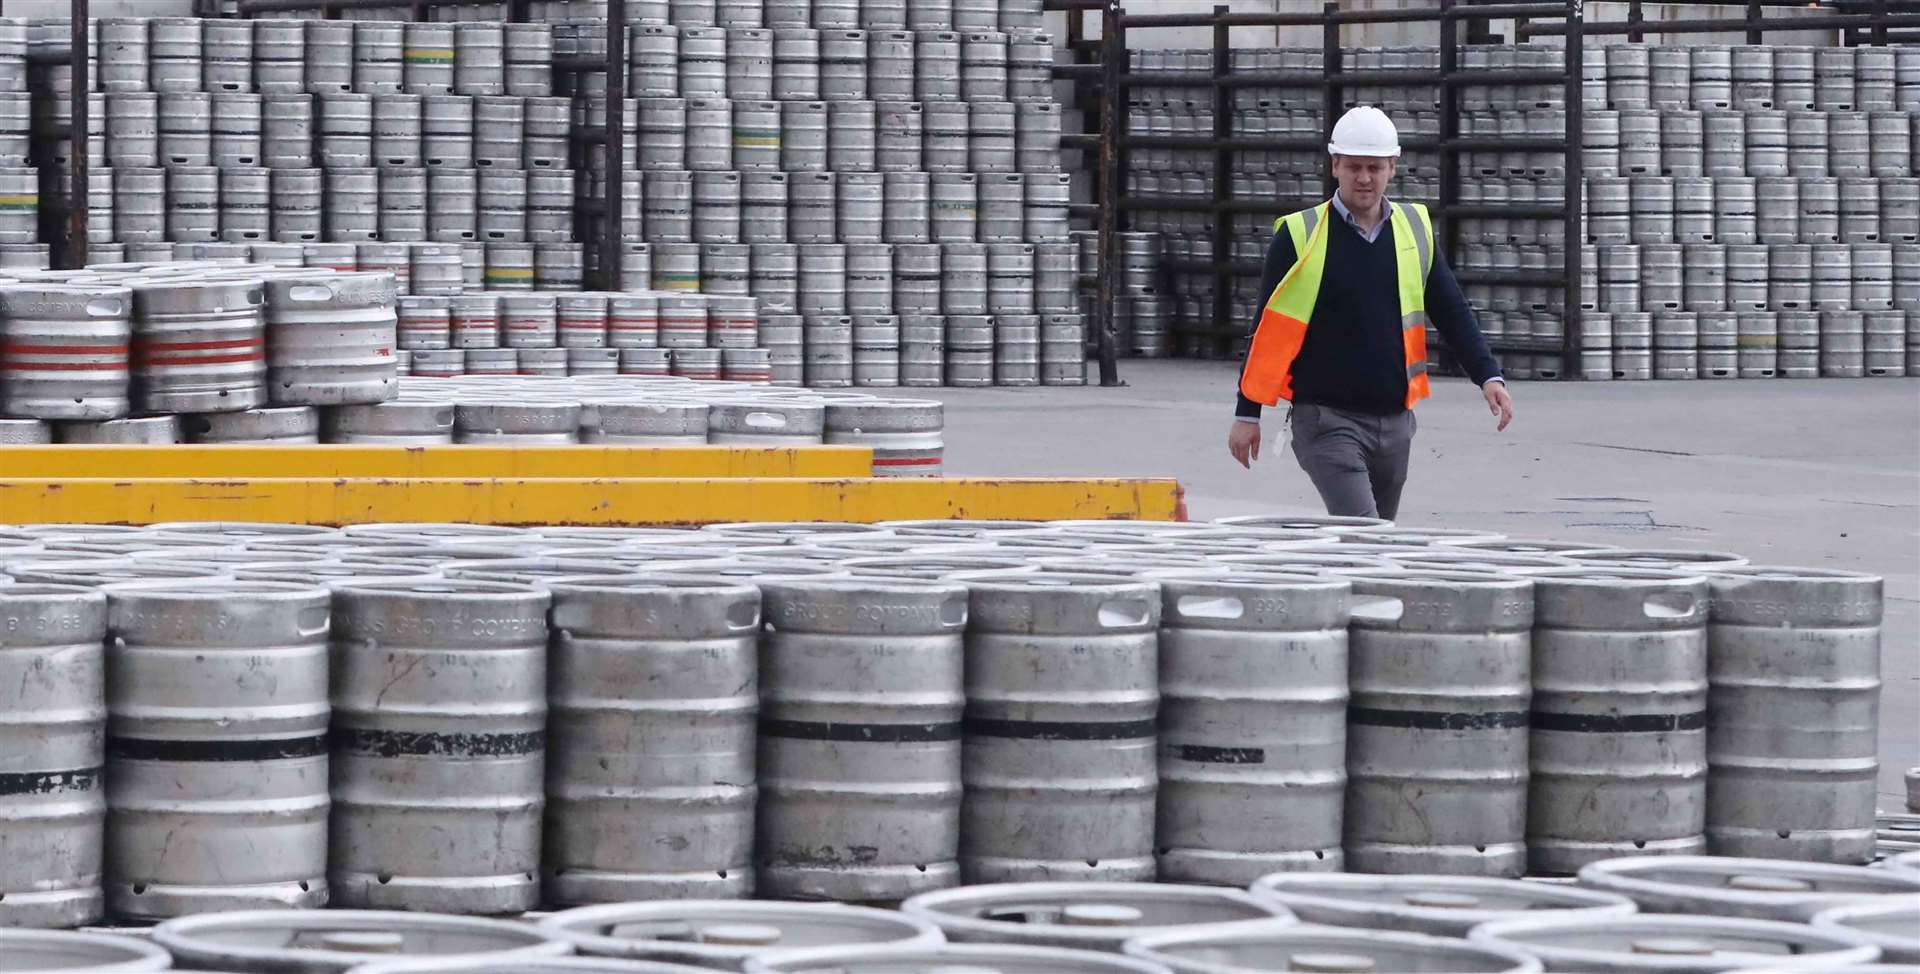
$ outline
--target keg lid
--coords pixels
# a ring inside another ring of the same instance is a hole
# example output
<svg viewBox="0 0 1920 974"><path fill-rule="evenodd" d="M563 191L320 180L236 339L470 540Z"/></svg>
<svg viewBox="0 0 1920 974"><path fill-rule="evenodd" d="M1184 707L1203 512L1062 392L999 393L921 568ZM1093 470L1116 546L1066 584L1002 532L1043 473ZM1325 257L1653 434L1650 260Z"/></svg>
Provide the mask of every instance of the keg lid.
<svg viewBox="0 0 1920 974"><path fill-rule="evenodd" d="M715 924L697 929L695 936L700 943L733 946L765 946L777 943L783 938L783 932L779 927L766 924L733 923L729 924Z"/></svg>
<svg viewBox="0 0 1920 974"><path fill-rule="evenodd" d="M1288 970L1299 972L1319 972L1323 974L1367 974L1376 970L1377 966L1373 958L1358 954L1326 953L1296 953L1287 958Z"/></svg>
<svg viewBox="0 0 1920 974"><path fill-rule="evenodd" d="M1093 903L1067 905L1060 911L1060 921L1065 924L1079 926L1103 926L1107 927L1136 925L1145 919L1145 912L1138 908L1119 904Z"/></svg>

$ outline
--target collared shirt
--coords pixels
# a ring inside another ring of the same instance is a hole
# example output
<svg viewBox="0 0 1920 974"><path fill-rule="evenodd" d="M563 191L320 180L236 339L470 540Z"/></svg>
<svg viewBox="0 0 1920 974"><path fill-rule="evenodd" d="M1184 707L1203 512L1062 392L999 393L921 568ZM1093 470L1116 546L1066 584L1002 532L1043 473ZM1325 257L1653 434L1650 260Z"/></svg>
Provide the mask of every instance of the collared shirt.
<svg viewBox="0 0 1920 974"><path fill-rule="evenodd" d="M1372 228L1362 227L1336 191L1331 200L1331 206L1342 218L1353 229L1370 244L1375 242L1389 222L1390 204L1383 195L1381 203L1381 219Z"/></svg>

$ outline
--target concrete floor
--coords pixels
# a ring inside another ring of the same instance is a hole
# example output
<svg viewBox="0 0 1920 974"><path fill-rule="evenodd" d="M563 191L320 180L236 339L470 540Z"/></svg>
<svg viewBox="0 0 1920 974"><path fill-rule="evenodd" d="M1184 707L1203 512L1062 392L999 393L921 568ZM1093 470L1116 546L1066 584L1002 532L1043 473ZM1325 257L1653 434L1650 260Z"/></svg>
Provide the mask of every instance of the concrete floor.
<svg viewBox="0 0 1920 974"><path fill-rule="evenodd" d="M1901 806L1903 770L1920 765L1920 379L1515 383L1517 419L1498 435L1476 391L1464 380L1446 379L1422 407L1412 471L1399 520L1402 524L1488 528L1515 536L1583 540L1623 546L1670 546L1738 551L1757 562L1871 571L1886 578L1882 705L1882 808ZM1221 361L1122 362L1123 388L913 390L946 402L948 475L1171 476L1183 482L1193 519L1262 512L1319 512L1318 497L1292 457L1264 444L1265 457L1248 473L1224 450L1237 367Z"/></svg>

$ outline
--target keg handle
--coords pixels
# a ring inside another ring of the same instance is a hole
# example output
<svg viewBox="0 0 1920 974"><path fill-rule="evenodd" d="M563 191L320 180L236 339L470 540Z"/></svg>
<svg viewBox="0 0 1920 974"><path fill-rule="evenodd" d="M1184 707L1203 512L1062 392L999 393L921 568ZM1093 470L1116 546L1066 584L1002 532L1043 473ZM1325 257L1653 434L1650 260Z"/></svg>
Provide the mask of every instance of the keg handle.
<svg viewBox="0 0 1920 974"><path fill-rule="evenodd" d="M1151 618L1150 610L1145 600L1130 599L1106 602L1099 607L1097 617L1100 625L1106 628L1131 628L1146 624Z"/></svg>
<svg viewBox="0 0 1920 974"><path fill-rule="evenodd" d="M1396 597L1365 595L1356 595L1352 600L1351 617L1355 620L1363 620L1371 622L1390 623L1398 622L1404 614L1404 601Z"/></svg>
<svg viewBox="0 0 1920 974"><path fill-rule="evenodd" d="M1184 618L1234 620L1242 618L1245 612L1244 603L1239 598L1228 595L1185 595L1176 600L1176 614Z"/></svg>
<svg viewBox="0 0 1920 974"><path fill-rule="evenodd" d="M1666 591L1648 596L1643 605L1643 610L1648 619L1672 619L1693 617L1699 614L1700 605L1692 594L1682 591Z"/></svg>

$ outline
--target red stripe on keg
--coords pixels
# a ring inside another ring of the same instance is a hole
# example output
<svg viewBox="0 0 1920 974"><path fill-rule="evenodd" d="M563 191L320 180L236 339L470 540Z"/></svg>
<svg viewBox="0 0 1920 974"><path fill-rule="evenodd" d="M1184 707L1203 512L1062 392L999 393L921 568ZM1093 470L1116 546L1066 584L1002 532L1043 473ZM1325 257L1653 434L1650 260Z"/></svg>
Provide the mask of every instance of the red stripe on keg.
<svg viewBox="0 0 1920 974"><path fill-rule="evenodd" d="M872 462L874 466L929 466L941 463L941 457L907 458L883 458L876 456Z"/></svg>
<svg viewBox="0 0 1920 974"><path fill-rule="evenodd" d="M13 371L19 372L40 371L127 371L129 366L125 360L115 362L59 363L0 362L0 372Z"/></svg>
<svg viewBox="0 0 1920 974"><path fill-rule="evenodd" d="M175 366L233 364L258 361L264 361L264 352L249 352L215 355L197 355L160 357L148 355L139 357L137 364L144 366Z"/></svg>
<svg viewBox="0 0 1920 974"><path fill-rule="evenodd" d="M146 341L141 343L139 347L141 351L190 351L264 347L264 338L246 338L229 340L190 342L158 342Z"/></svg>
<svg viewBox="0 0 1920 974"><path fill-rule="evenodd" d="M111 345L46 345L0 344L0 355L49 355L126 354L129 348L127 344Z"/></svg>

